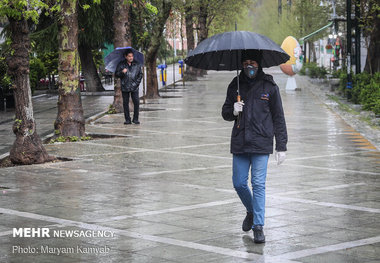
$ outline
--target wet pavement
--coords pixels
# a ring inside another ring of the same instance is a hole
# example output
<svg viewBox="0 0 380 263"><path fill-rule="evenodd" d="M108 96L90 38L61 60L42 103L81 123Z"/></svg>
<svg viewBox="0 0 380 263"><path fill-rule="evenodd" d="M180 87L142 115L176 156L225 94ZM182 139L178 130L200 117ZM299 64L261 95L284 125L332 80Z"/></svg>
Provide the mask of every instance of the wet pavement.
<svg viewBox="0 0 380 263"><path fill-rule="evenodd" d="M34 96L33 97L34 116L37 124L37 131L41 138L49 137L54 131L53 123L57 115L57 104L58 96L53 94L43 94L45 93ZM113 103L114 87L113 81L110 83L104 83L103 79L103 86L106 91L100 92L82 92L82 102L85 118L88 119L107 110L109 105ZM0 159L4 156L8 154L10 149L13 144L15 137L12 131L12 127L14 116L14 109L8 109L5 111L0 111ZM178 85L182 85L181 76L179 73L179 63L168 65L167 70L167 79L166 84L173 89L173 82L175 81L174 89L181 90L180 86L176 87ZM143 84L145 82L141 81L139 93L141 98L144 94ZM158 85L159 89L166 88L161 81L158 81ZM157 68L157 75L159 80L160 70ZM165 96L166 91L164 90L162 95Z"/></svg>
<svg viewBox="0 0 380 263"><path fill-rule="evenodd" d="M265 231L267 239L266 245L253 244L252 232L241 232L241 223L245 216L245 210L232 187L229 143L232 124L223 120L220 113L225 98L226 88L235 73L210 71L202 80L162 92L167 98L153 100L142 106L141 125L124 126L122 114L106 115L95 120L85 127L88 132L99 134L111 134L116 137L82 142L46 145L47 150L53 155L74 159L71 161L0 169L0 262L267 262L279 263L302 262L352 262L375 263L380 257L380 196L379 191L380 153L376 147L342 119L305 88L306 82L298 82L303 90L295 92L285 92L286 78L275 68L271 71L281 90L289 136L287 160L278 167L271 155L268 167L266 217ZM48 228L51 237L14 237L13 228L39 228ZM75 237L63 237L71 231L88 234Z"/></svg>

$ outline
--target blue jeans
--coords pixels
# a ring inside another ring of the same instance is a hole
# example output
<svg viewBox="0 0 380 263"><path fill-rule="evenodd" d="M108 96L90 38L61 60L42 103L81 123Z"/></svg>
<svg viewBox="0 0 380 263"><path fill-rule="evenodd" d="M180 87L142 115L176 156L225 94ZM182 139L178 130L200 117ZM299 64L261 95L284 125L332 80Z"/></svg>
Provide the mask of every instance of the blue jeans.
<svg viewBox="0 0 380 263"><path fill-rule="evenodd" d="M237 193L248 212L253 212L254 218L254 225L264 225L265 209L265 186L269 154L233 154L233 185ZM248 185L249 169L251 166L251 175L252 193Z"/></svg>

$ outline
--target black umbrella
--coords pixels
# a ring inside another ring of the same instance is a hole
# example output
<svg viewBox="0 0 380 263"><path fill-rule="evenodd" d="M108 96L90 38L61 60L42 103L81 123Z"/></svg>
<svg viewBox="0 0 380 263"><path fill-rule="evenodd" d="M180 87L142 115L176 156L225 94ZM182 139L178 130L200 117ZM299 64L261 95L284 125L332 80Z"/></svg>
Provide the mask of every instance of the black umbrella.
<svg viewBox="0 0 380 263"><path fill-rule="evenodd" d="M243 51L260 51L262 58L260 64L263 68L279 65L289 60L289 55L277 44L267 37L253 32L245 31L233 31L215 35L203 41L192 51L188 55L185 60L186 64L193 67L208 70L233 70L242 69L241 57Z"/></svg>
<svg viewBox="0 0 380 263"><path fill-rule="evenodd" d="M261 59L259 62L262 67L270 67L282 64L288 61L290 57L283 49L270 39L267 37L253 32L245 31L236 31L236 22L235 25L235 31L218 34L204 40L192 51L188 55L185 60L186 65L207 70L237 70L237 84L238 92L237 101L240 101L239 76L238 70L243 68L241 61L242 55L250 52L255 53L259 52ZM240 116L239 114L238 123L239 128Z"/></svg>

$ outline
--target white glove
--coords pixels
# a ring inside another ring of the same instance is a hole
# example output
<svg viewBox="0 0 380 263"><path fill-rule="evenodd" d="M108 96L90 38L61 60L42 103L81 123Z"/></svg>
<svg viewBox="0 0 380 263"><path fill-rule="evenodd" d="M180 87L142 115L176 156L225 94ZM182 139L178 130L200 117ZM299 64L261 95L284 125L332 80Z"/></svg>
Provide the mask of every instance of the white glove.
<svg viewBox="0 0 380 263"><path fill-rule="evenodd" d="M244 102L242 101L238 102L236 102L234 103L234 107L233 114L236 116L238 116L240 112L244 111L243 110Z"/></svg>
<svg viewBox="0 0 380 263"><path fill-rule="evenodd" d="M286 152L280 152L282 151L278 152L276 150L275 155L275 160L277 161L277 165L279 165L283 163L285 161L286 157Z"/></svg>

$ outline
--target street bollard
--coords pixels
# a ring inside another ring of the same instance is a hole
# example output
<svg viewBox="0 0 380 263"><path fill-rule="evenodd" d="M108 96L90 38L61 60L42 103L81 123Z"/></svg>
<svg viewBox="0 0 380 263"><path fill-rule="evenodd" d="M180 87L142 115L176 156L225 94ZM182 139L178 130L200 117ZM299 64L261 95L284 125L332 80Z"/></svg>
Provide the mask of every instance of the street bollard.
<svg viewBox="0 0 380 263"><path fill-rule="evenodd" d="M178 61L179 65L179 73L181 76L183 82L183 86L185 86L184 77L184 61L182 60L180 60Z"/></svg>
<svg viewBox="0 0 380 263"><path fill-rule="evenodd" d="M166 70L167 66L166 64L160 64L161 65L158 65L159 70L160 68L160 81L162 81L162 85L165 86L166 86L167 76Z"/></svg>

